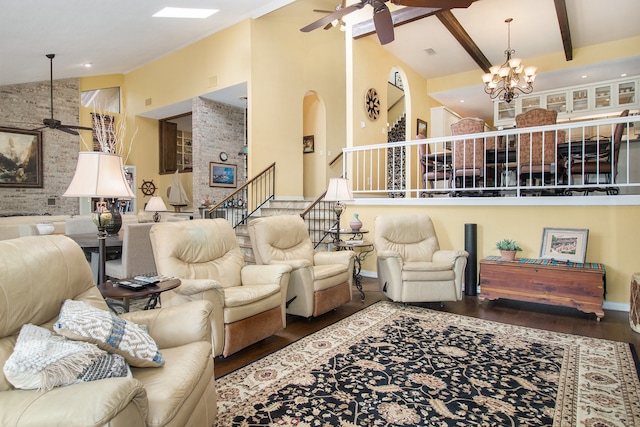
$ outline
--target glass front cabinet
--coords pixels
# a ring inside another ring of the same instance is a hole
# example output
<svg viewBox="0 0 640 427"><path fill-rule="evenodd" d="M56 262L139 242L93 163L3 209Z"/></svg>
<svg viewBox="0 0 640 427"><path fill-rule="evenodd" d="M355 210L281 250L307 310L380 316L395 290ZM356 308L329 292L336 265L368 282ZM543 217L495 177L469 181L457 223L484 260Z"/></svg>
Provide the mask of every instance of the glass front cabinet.
<svg viewBox="0 0 640 427"><path fill-rule="evenodd" d="M558 121L584 118L609 113L615 114L624 109L634 109L640 107L640 103L637 94L639 79L633 78L594 84L544 92L540 92L535 95L520 96L509 104L501 101L494 102L494 126L515 127L515 116L535 108L543 108L558 111Z"/></svg>

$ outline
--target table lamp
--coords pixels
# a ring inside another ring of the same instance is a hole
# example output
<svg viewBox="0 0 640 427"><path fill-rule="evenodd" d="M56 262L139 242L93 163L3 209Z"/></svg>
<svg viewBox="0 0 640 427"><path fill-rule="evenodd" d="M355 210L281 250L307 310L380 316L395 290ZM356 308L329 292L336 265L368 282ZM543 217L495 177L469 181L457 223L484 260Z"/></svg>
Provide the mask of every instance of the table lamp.
<svg viewBox="0 0 640 427"><path fill-rule="evenodd" d="M159 211L166 211L167 208L161 196L152 196L148 203L146 205L144 209L146 211L154 212L153 217L153 222L159 222L161 217Z"/></svg>
<svg viewBox="0 0 640 427"><path fill-rule="evenodd" d="M112 153L102 152L79 152L77 166L71 182L63 197L79 197L100 198L100 202L96 203L96 209L93 214L93 220L98 229L99 254L98 275L98 283L104 283L105 277L106 244L105 240L107 235L106 228L112 217L111 213L107 208L105 198L131 199L136 197L127 182L125 175L121 156Z"/></svg>
<svg viewBox="0 0 640 427"><path fill-rule="evenodd" d="M336 238L336 242L340 242L340 217L345 208L344 201L351 201L353 198L349 185L348 179L344 178L331 178L324 198L325 201L334 201L335 203L333 208L337 218L336 225L337 229Z"/></svg>

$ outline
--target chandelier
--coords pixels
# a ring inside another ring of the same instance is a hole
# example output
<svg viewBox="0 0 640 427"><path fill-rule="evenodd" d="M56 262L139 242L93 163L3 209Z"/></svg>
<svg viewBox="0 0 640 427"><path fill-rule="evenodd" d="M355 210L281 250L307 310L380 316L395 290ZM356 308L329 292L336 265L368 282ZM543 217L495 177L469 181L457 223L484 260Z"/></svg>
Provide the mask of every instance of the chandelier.
<svg viewBox="0 0 640 427"><path fill-rule="evenodd" d="M533 89L532 84L536 76L536 67L530 66L525 68L522 64L520 58L514 58L515 50L511 49L510 42L510 24L513 18L508 18L504 21L508 26L508 47L505 51L506 60L502 65L490 67L490 73L484 74L482 78L485 85L484 91L490 95L490 99L497 99L509 103L520 95L518 91L525 94L531 93Z"/></svg>

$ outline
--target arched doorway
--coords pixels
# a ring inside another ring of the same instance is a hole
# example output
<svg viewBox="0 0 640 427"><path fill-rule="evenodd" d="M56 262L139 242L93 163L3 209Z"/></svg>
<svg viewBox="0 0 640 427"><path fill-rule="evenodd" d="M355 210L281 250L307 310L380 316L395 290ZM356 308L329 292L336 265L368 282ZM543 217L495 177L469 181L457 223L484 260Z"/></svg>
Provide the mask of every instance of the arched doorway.
<svg viewBox="0 0 640 427"><path fill-rule="evenodd" d="M390 72L387 87L387 114L388 124L387 143L403 141L407 140L407 127L411 127L407 123L406 107L404 85L400 70L393 66ZM404 147L399 147L387 150L387 183L389 190L388 197L406 197L404 193L407 161L406 160L406 151Z"/></svg>
<svg viewBox="0 0 640 427"><path fill-rule="evenodd" d="M303 198L310 199L319 196L326 187L327 179L327 174L325 162L326 156L326 140L327 136L326 113L325 104L315 91L310 91L305 94L303 102L303 136L302 140L303 160Z"/></svg>

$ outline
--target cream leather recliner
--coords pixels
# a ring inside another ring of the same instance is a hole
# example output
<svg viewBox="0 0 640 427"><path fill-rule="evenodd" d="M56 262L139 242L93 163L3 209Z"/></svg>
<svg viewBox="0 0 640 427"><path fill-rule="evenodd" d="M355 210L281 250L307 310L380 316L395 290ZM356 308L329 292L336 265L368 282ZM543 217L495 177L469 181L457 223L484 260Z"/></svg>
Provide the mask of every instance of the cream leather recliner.
<svg viewBox="0 0 640 427"><path fill-rule="evenodd" d="M279 215L253 219L248 226L255 258L257 264L286 264L292 268L287 295L287 313L307 317L318 316L351 301L354 260L354 251L324 252L315 252L304 221L299 215Z"/></svg>
<svg viewBox="0 0 640 427"><path fill-rule="evenodd" d="M437 302L462 300L464 273L467 261L468 253L463 250L441 250L431 218L424 214L405 215L376 216L374 220L374 244L377 256L377 271L380 289L390 299L397 302Z"/></svg>
<svg viewBox="0 0 640 427"><path fill-rule="evenodd" d="M283 265L275 266L246 265L234 231L227 219L196 219L198 220L158 223L151 228L150 236L158 274L180 278L182 282L180 287L162 294L162 304L166 307L194 300L210 300L215 307L212 313L212 339L214 356L222 355L226 357L283 329L286 325L285 301L291 267Z"/></svg>
<svg viewBox="0 0 640 427"><path fill-rule="evenodd" d="M209 316L213 308L211 303L200 301L185 306L127 313L120 317L148 327L148 331L159 347L165 362L160 368L131 368L133 377L111 378L56 387L48 391L16 390L8 381L4 373L0 373L0 425L5 426L203 426L212 426L217 415L213 357L211 353ZM82 301L103 310L110 311L93 280L92 273L81 248L71 239L62 235L24 237L0 242L0 366L3 366L12 353L22 326L28 323L51 330L58 317L63 301L67 299Z"/></svg>

